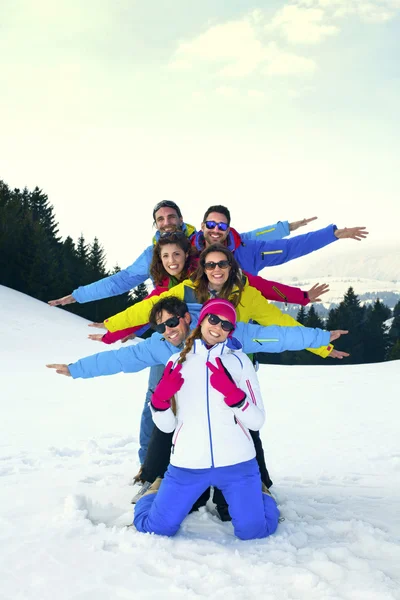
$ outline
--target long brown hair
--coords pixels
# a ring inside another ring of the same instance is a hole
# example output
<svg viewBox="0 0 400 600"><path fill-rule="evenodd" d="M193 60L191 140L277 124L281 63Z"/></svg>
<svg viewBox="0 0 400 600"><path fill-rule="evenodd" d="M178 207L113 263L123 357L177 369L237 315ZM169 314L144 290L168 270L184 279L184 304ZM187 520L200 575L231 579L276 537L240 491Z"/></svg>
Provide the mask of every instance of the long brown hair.
<svg viewBox="0 0 400 600"><path fill-rule="evenodd" d="M240 302L242 293L244 286L242 272L232 252L224 246L216 243L209 246L201 253L198 267L191 277L195 285L195 291L196 297L199 303L203 304L210 298L209 287L209 282L205 268L205 264L207 261L207 256L212 252L220 252L224 254L230 265L230 270L228 278L218 296L230 301L236 308ZM239 289L232 296L232 292L235 286Z"/></svg>
<svg viewBox="0 0 400 600"><path fill-rule="evenodd" d="M181 364L185 362L187 354L190 352L196 339L201 339L201 324L200 324L196 326L196 327L186 339L185 342L185 346L183 350L181 351L180 356L177 363Z"/></svg>
<svg viewBox="0 0 400 600"><path fill-rule="evenodd" d="M152 260L150 267L150 274L156 285L160 285L165 278L170 277L170 274L165 269L162 262L161 255L163 247L169 244L175 244L181 248L187 255L183 270L180 275L180 281L186 280L195 267L196 263L195 261L196 251L192 246L190 242L184 233L179 231L177 232L171 232L169 235L160 237L158 241L154 246Z"/></svg>

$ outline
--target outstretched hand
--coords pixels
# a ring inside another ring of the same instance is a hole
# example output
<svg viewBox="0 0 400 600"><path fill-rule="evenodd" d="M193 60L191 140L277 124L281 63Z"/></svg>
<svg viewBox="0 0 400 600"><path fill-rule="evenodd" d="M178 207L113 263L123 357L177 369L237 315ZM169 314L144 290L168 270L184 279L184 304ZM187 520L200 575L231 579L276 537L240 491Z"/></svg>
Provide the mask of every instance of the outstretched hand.
<svg viewBox="0 0 400 600"><path fill-rule="evenodd" d="M55 369L57 374L68 376L71 376L69 369L67 364L47 364L46 367L49 368Z"/></svg>
<svg viewBox="0 0 400 600"><path fill-rule="evenodd" d="M366 231L366 227L355 227L351 228L335 229L334 235L339 239L354 239L360 241L366 238L369 233Z"/></svg>
<svg viewBox="0 0 400 600"><path fill-rule="evenodd" d="M94 322L87 325L90 327L102 329L106 329L106 328L103 322L98 323Z"/></svg>
<svg viewBox="0 0 400 600"><path fill-rule="evenodd" d="M94 341L102 342L104 335L105 334L89 334L88 337L88 339L90 339Z"/></svg>
<svg viewBox="0 0 400 600"><path fill-rule="evenodd" d="M345 352L334 349L333 349L331 353L327 356L330 358L338 359L342 359L350 356L350 354Z"/></svg>
<svg viewBox="0 0 400 600"><path fill-rule="evenodd" d="M334 331L330 331L330 342L332 342L337 339L342 335L344 335L348 333L348 330L332 330Z"/></svg>
<svg viewBox="0 0 400 600"><path fill-rule="evenodd" d="M329 290L329 285L327 284L321 284L317 283L307 292L310 302L321 302L321 300L320 296L328 292Z"/></svg>
<svg viewBox="0 0 400 600"><path fill-rule="evenodd" d="M62 306L70 304L76 302L72 294L71 294L64 297L54 300L48 301L49 306Z"/></svg>
<svg viewBox="0 0 400 600"><path fill-rule="evenodd" d="M311 222L317 219L319 217L314 217L306 219L307 218L305 218L301 220L289 223L289 229L290 231L294 231L301 227L308 225Z"/></svg>

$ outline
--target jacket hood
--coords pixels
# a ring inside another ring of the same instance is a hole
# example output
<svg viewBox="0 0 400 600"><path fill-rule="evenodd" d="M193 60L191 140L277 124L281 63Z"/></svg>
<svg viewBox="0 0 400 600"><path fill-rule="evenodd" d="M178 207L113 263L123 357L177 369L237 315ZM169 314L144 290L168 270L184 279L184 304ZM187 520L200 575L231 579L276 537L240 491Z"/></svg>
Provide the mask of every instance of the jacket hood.
<svg viewBox="0 0 400 600"><path fill-rule="evenodd" d="M234 228L230 228L229 234L226 240L226 247L233 253L242 243L241 236ZM191 242L194 247L200 252L204 249L205 245L203 232L199 230L196 235L191 238Z"/></svg>

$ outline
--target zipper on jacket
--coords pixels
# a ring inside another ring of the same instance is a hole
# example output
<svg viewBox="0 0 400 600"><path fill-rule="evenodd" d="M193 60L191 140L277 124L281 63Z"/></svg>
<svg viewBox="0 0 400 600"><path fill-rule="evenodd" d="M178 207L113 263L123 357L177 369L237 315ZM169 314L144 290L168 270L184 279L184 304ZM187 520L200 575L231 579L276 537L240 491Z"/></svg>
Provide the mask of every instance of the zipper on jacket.
<svg viewBox="0 0 400 600"><path fill-rule="evenodd" d="M286 295L282 292L275 286L272 286L272 288L283 300L285 304L285 307L287 307L287 304L288 300Z"/></svg>
<svg viewBox="0 0 400 600"><path fill-rule="evenodd" d="M214 467L213 445L212 442L211 426L210 419L209 393L209 384L208 369L206 366L206 380L207 402L207 415L208 419L209 435L210 444L211 460L211 466ZM207 363L210 359L210 352L208 352L207 361Z"/></svg>
<svg viewBox="0 0 400 600"><path fill-rule="evenodd" d="M272 227L274 228L267 229L256 233L256 236L262 235L266 233L269 233L275 231L276 228Z"/></svg>
<svg viewBox="0 0 400 600"><path fill-rule="evenodd" d="M235 414L234 418L236 425L240 425L239 426L248 439L251 440L251 438L240 421L237 418Z"/></svg>
<svg viewBox="0 0 400 600"><path fill-rule="evenodd" d="M266 255L270 255L274 254L283 253L283 250L277 250L275 251L267 251L261 252L262 260L264 260L265 256Z"/></svg>
<svg viewBox="0 0 400 600"><path fill-rule="evenodd" d="M261 339L253 338L252 341L260 344L260 345L265 342L278 342L281 340L277 339L272 339L274 338L268 339Z"/></svg>
<svg viewBox="0 0 400 600"><path fill-rule="evenodd" d="M176 445L177 439L181 430L183 426L183 424L182 422L179 428L174 437L171 449L171 454L174 454L175 447Z"/></svg>

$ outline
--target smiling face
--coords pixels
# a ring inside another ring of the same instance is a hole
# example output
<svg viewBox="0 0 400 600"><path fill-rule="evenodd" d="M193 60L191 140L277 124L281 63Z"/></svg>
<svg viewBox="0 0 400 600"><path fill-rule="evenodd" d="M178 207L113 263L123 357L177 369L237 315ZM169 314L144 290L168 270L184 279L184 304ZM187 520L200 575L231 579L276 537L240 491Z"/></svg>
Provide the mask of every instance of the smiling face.
<svg viewBox="0 0 400 600"><path fill-rule="evenodd" d="M201 324L201 333L203 339L207 345L212 346L218 343L224 342L227 338L229 336L229 332L223 330L220 323L214 325L210 324L208 320L208 316L206 316ZM221 315L217 315L221 320L226 320L226 317Z"/></svg>
<svg viewBox="0 0 400 600"><path fill-rule="evenodd" d="M230 273L231 267L229 266L226 268L221 268L217 266L213 269L207 269L205 266L204 269L209 282L212 289L216 291L220 291L228 279ZM217 263L220 261L226 261L227 259L226 255L222 252L217 251L208 253L205 259L205 265L208 263Z"/></svg>
<svg viewBox="0 0 400 600"><path fill-rule="evenodd" d="M178 230L182 225L183 219L179 217L175 209L170 207L162 207L156 212L155 217L155 224L157 228L160 233Z"/></svg>
<svg viewBox="0 0 400 600"><path fill-rule="evenodd" d="M187 255L181 247L174 243L166 244L161 247L160 257L164 268L168 274L173 276L179 279L182 272L184 268L187 257Z"/></svg>
<svg viewBox="0 0 400 600"><path fill-rule="evenodd" d="M206 247L211 244L218 243L224 244L224 243L230 232L229 226L226 231L222 231L216 226L212 229L207 228L204 221L201 226L204 237ZM221 223L228 224L228 219L224 214L216 212L212 212L207 215L206 222L213 221L216 223Z"/></svg>
<svg viewBox="0 0 400 600"><path fill-rule="evenodd" d="M166 326L163 336L166 340L176 347L183 343L188 335L191 318L188 312L184 316L179 318L179 324L175 327L170 327ZM169 318L176 316L163 309L161 314L157 315L156 322L158 324L165 323Z"/></svg>

